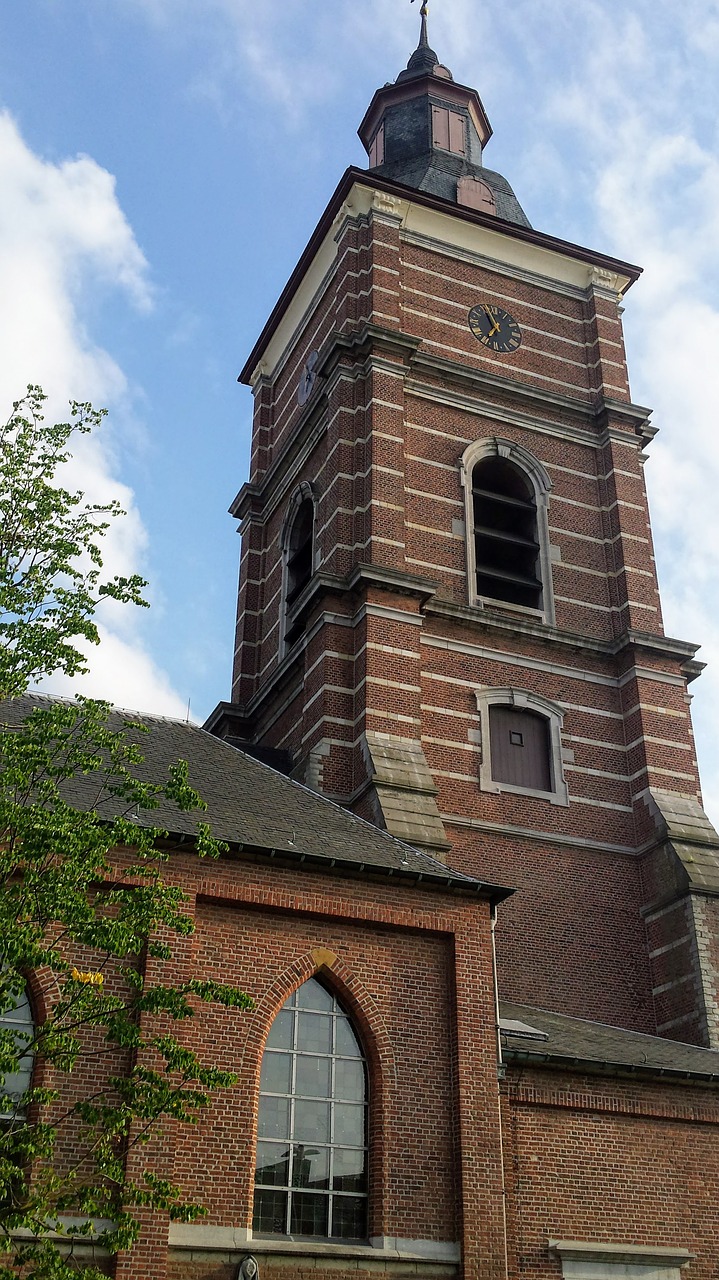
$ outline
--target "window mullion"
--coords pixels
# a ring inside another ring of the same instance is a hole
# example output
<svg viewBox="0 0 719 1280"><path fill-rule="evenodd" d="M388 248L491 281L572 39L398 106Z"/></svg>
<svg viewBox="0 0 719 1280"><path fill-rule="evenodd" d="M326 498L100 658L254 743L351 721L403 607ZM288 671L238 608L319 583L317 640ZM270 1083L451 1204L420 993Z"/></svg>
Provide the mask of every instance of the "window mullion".
<svg viewBox="0 0 719 1280"><path fill-rule="evenodd" d="M334 1212L333 1178L335 1143L335 1114L336 1080L335 1076L336 1062L336 1034L337 1020L335 1006L332 1016L332 1025L331 1048L332 1056L330 1062L330 1140L328 1166L328 1230L332 1236L334 1224L333 1220Z"/></svg>
<svg viewBox="0 0 719 1280"><path fill-rule="evenodd" d="M295 1159L295 1145L294 1141L295 1125L297 1046L299 1031L300 1010L294 1009L293 1013L290 1084L290 1111L288 1181L288 1189L286 1213L286 1234L291 1236L292 1213L294 1193Z"/></svg>

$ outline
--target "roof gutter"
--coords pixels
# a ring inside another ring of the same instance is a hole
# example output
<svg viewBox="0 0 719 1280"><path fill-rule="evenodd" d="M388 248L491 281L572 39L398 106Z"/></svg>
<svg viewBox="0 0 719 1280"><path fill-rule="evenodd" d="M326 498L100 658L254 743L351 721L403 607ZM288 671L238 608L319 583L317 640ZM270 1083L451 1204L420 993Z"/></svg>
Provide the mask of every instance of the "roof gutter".
<svg viewBox="0 0 719 1280"><path fill-rule="evenodd" d="M597 1060L560 1054L543 1053L537 1050L512 1048L505 1045L503 1056L505 1063L516 1063L535 1065L541 1067L554 1067L565 1070L580 1070L589 1074L635 1077L656 1079L662 1078L671 1083L685 1082L689 1080L715 1088L719 1088L719 1073L703 1072L670 1067L623 1063L610 1060Z"/></svg>
<svg viewBox="0 0 719 1280"><path fill-rule="evenodd" d="M418 887L460 894L466 896L487 900L493 907L514 894L513 888L455 876L450 872L446 875L397 866L390 866L349 858L336 858L305 852L299 849L275 848L237 844L229 846L229 853L257 860L281 862L294 866L298 865L308 870L323 870L338 874L346 874L360 878L373 877L403 881Z"/></svg>

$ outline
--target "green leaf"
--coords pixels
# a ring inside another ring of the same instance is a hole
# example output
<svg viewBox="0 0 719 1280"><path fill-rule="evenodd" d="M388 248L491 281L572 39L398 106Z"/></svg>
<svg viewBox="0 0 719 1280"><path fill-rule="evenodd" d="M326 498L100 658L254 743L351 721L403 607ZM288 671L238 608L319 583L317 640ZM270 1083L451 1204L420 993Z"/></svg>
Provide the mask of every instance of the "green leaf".
<svg viewBox="0 0 719 1280"><path fill-rule="evenodd" d="M106 1222L95 1243L111 1252L131 1248L139 1233L134 1211L157 1208L175 1220L191 1221L204 1214L201 1206L185 1202L181 1189L157 1167L134 1179L128 1177L128 1153L142 1149L161 1122L194 1123L217 1089L231 1087L236 1077L197 1056L183 1030L204 1001L239 1010L252 1007L246 995L225 984L205 980L173 981L173 951L194 929L182 889L162 877L169 860L165 831L151 822L159 806L198 815L206 809L183 760L171 765L166 778L147 778L143 772L146 726L116 714L106 702L77 697L76 701L42 703L20 722L11 703L0 707L0 1110L0 1234L4 1237L0 1280L22 1274L28 1280L71 1280L78 1268L48 1231L67 1232L66 1218L79 1222L73 1233L88 1244L96 1221ZM69 423L45 424L41 388L31 387L0 430L0 697L20 695L30 682L58 670L70 676L86 668L81 644L99 642L96 612L105 599L144 606L141 578L102 576L102 538L121 511L117 503L93 504L62 486L62 472L76 438L100 427L104 412L73 403ZM198 857L217 857L226 849L199 820L194 843ZM38 997L34 1027L19 1018L29 974ZM50 1072L51 1086L26 1087L32 1062ZM83 1270L84 1280L97 1280L105 1273L91 1265Z"/></svg>

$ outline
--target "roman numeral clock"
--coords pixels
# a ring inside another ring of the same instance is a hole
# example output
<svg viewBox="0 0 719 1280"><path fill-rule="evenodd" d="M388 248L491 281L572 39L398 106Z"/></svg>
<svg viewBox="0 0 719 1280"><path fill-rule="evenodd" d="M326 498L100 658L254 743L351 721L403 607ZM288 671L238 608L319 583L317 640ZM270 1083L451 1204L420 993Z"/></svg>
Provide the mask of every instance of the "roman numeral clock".
<svg viewBox="0 0 719 1280"><path fill-rule="evenodd" d="M514 318L505 310L494 303L481 302L474 305L470 310L468 316L469 327L476 338L487 348L498 353L512 352L518 350L522 340L520 327Z"/></svg>

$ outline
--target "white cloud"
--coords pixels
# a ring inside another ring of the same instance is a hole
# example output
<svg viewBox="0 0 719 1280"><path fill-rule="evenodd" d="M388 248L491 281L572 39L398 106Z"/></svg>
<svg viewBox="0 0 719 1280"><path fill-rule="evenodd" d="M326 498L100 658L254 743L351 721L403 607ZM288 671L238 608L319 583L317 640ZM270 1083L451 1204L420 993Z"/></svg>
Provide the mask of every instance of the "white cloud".
<svg viewBox="0 0 719 1280"><path fill-rule="evenodd" d="M719 167L714 131L706 128L707 112L716 119L718 45L704 45L699 59L696 49L712 6L699 0L681 7L639 1L628 14L587 7L585 37L574 49L570 73L545 97L542 125L549 133L560 131L568 159L575 167L577 189L591 194L592 208L587 213L594 243L643 266L644 274L627 299L626 328L634 399L653 406L660 435L651 447L647 473L667 633L702 644L700 658L710 666L695 686L694 716L707 806L719 822L719 749L715 728L719 714L719 435L716 406L719 402Z"/></svg>
<svg viewBox="0 0 719 1280"><path fill-rule="evenodd" d="M119 204L112 175L86 156L53 164L32 153L9 114L0 114L0 279L0 331L3 335L0 368L0 412L5 416L30 382L42 384L49 396L47 414L66 419L69 399L89 400L122 413L128 411L128 389L124 373L108 353L93 342L82 313L108 289L119 290L141 311L151 306L147 264ZM45 686L57 692L85 691L134 708L182 715L183 703L145 651L139 629L141 622L134 610L122 610L110 603L100 615L105 642L90 653L92 674L69 684L54 677ZM81 439L68 469L67 485L82 489L92 502L118 498L129 514L111 527L104 544L105 569L111 574L141 573L146 551L146 534L131 490L117 478L116 441L107 427L100 435Z"/></svg>

